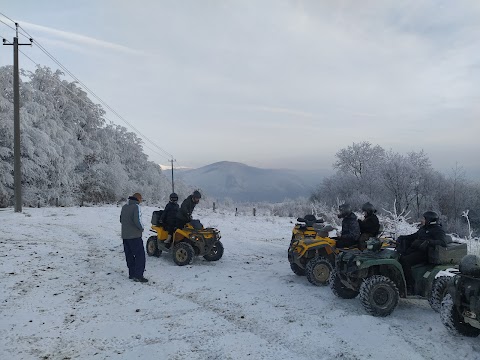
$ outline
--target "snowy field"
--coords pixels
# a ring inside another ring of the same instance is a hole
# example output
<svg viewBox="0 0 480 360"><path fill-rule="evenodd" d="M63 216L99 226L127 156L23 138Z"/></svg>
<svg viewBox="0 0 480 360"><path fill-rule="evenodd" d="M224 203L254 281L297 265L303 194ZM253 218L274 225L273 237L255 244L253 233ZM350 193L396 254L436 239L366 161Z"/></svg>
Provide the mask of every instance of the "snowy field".
<svg viewBox="0 0 480 360"><path fill-rule="evenodd" d="M221 232L225 250L224 257L218 262L211 263L197 257L191 266L177 267L168 254L159 258L147 257L146 276L150 281L147 285L129 281L120 236L119 207L25 209L21 215L10 209L0 211L0 283L0 359L220 359L399 359L480 359L480 339L451 336L441 323L439 315L433 311L425 300L400 300L399 305L389 318L377 318L366 315L358 299L344 300L336 298L328 287L316 287L291 272L287 258L287 250L294 218L237 216L200 210L193 214L207 226L217 227ZM152 207L143 208L144 223L149 225ZM144 242L151 235L145 231Z"/></svg>

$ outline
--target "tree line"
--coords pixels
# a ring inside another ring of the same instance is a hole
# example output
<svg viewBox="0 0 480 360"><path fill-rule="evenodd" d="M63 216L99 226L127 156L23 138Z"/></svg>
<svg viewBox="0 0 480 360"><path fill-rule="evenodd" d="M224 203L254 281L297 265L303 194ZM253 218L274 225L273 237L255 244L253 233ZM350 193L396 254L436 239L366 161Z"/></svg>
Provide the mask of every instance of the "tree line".
<svg viewBox="0 0 480 360"><path fill-rule="evenodd" d="M171 184L158 165L148 160L143 151L142 140L124 127L105 120L105 111L101 106L92 102L84 91L73 82L63 80L61 70L53 71L47 67L39 67L33 72L22 71L20 89L22 188L24 206L60 205L67 206L88 204L113 203L135 192L141 192L145 199L155 202L164 201L171 191ZM0 207L12 206L14 200L13 169L13 83L12 66L0 67Z"/></svg>
<svg viewBox="0 0 480 360"><path fill-rule="evenodd" d="M434 210L441 215L443 225L447 231L456 233L462 236L471 236L469 225L476 229L480 229L480 184L469 182L462 167L456 164L447 175L434 170L425 151L411 152L404 155L367 142L360 142L339 150L336 154L336 160L333 166L336 170L335 174L324 179L311 196L311 200L322 202L332 206L344 201L349 203L358 210L364 202L371 201L379 211L383 209L394 210L398 213L408 213L412 221L417 221L426 210Z"/></svg>

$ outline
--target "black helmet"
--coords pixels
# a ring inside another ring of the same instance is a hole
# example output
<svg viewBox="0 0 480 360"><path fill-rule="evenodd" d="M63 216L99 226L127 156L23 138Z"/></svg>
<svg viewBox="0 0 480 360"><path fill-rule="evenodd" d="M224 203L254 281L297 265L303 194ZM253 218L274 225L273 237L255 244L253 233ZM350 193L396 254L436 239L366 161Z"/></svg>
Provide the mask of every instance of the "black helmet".
<svg viewBox="0 0 480 360"><path fill-rule="evenodd" d="M376 211L375 207L369 202L368 202L362 205L362 211L366 212L369 215L371 215L375 213Z"/></svg>
<svg viewBox="0 0 480 360"><path fill-rule="evenodd" d="M343 218L350 214L352 212L351 207L348 203L344 203L339 206L339 212L338 216L339 218Z"/></svg>
<svg viewBox="0 0 480 360"><path fill-rule="evenodd" d="M192 193L192 197L200 199L201 197L201 195L199 191L197 190L196 190Z"/></svg>
<svg viewBox="0 0 480 360"><path fill-rule="evenodd" d="M423 216L425 219L425 224L428 225L433 223L437 223L439 219L439 215L436 212L432 211L428 211L424 213Z"/></svg>
<svg viewBox="0 0 480 360"><path fill-rule="evenodd" d="M170 201L178 201L178 196L177 194L173 192L174 193L171 193L169 197Z"/></svg>

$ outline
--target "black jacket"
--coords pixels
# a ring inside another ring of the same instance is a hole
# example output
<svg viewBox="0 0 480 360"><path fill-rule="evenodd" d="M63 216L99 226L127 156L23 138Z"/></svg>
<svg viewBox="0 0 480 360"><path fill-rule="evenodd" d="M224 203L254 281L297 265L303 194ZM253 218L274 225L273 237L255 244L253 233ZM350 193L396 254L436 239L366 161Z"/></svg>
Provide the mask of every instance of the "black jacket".
<svg viewBox="0 0 480 360"><path fill-rule="evenodd" d="M189 195L182 203L180 207L180 209L177 213L177 221L184 222L182 223L187 223L191 221L192 219L192 214L194 209L196 205L193 201L193 196Z"/></svg>
<svg viewBox="0 0 480 360"><path fill-rule="evenodd" d="M429 224L421 227L416 233L409 235L404 235L398 238L402 244L403 242L403 246L406 250L405 254L410 254L414 252L427 252L429 246L433 248L436 244L446 248L447 245L445 233L440 224Z"/></svg>
<svg viewBox="0 0 480 360"><path fill-rule="evenodd" d="M342 223L341 239L347 240L352 242L357 241L360 236L360 229L358 221L356 216L353 212L343 218Z"/></svg>
<svg viewBox="0 0 480 360"><path fill-rule="evenodd" d="M363 221L359 220L360 231L362 234L365 233L369 234L371 237L375 237L379 234L380 226L378 217L374 214L370 214L372 215L367 215Z"/></svg>
<svg viewBox="0 0 480 360"><path fill-rule="evenodd" d="M179 205L177 203L173 202L169 202L165 207L160 220L165 224L168 225L172 225L172 227L175 223L175 220L177 216L177 213L179 209Z"/></svg>

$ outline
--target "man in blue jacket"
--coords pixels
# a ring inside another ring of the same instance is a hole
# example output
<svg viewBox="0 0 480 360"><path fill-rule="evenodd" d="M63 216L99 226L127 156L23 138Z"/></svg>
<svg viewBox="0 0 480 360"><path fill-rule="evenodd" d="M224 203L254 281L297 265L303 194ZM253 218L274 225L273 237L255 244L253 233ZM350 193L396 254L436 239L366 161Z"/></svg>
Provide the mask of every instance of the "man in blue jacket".
<svg viewBox="0 0 480 360"><path fill-rule="evenodd" d="M120 217L121 227L121 233L123 241L125 256L129 273L129 278L135 281L144 283L149 281L143 276L145 268L145 252L143 244L142 235L144 228L141 218L141 210L139 205L142 200L141 194L135 193L134 195L129 197L127 203L122 208Z"/></svg>

